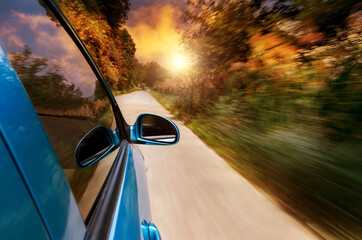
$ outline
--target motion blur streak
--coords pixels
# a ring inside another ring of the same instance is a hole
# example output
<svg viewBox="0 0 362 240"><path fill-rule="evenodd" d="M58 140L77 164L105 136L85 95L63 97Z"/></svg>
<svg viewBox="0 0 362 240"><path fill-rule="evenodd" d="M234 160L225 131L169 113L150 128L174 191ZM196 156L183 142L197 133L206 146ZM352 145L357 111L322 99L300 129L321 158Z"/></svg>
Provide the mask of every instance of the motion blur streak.
<svg viewBox="0 0 362 240"><path fill-rule="evenodd" d="M362 239L362 69L362 4L358 0L292 1L276 0L255 1L233 0L216 1L208 0L188 0L187 8L183 16L185 22L182 34L182 41L195 63L187 73L153 84L153 96L181 120L235 168L239 173L271 195L286 209L300 220L306 223L327 239Z"/></svg>
<svg viewBox="0 0 362 240"><path fill-rule="evenodd" d="M274 239L283 240L304 240L316 238L291 217L275 205L235 171L221 158L210 149L194 134L150 96L147 91L140 91L116 97L117 101L124 111L127 122L134 122L138 114L145 111L163 115L175 121L179 128L181 136L180 142L173 147L140 146L145 157L149 184L151 208L153 220L157 225L162 235L163 239L178 240L190 239L231 240L245 239L256 240Z"/></svg>

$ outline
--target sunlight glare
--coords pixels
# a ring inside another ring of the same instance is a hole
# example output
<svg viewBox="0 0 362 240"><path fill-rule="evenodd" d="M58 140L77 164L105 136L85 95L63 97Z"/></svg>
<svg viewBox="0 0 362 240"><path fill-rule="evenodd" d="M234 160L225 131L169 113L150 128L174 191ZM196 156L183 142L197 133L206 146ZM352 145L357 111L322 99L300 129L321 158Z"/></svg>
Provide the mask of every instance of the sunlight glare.
<svg viewBox="0 0 362 240"><path fill-rule="evenodd" d="M177 70L182 70L186 68L187 68L188 64L189 64L188 61L187 57L184 56L180 54L178 55L176 55L173 60L174 69Z"/></svg>

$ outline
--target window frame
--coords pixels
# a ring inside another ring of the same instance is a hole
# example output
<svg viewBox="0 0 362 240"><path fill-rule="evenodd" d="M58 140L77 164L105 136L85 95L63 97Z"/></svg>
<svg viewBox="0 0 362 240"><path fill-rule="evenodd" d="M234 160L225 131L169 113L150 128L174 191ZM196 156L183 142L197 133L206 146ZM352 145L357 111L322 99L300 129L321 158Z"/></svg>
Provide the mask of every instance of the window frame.
<svg viewBox="0 0 362 240"><path fill-rule="evenodd" d="M120 140L118 146L117 155L108 173L100 191L89 213L84 222L85 223L87 231L85 239L104 239L108 238L108 234L112 225L114 212L116 209L116 205L124 178L125 167L129 157L130 131L130 127L125 120L117 103L104 77L87 49L76 32L55 2L52 0L42 0L57 19L63 28L71 38L78 48L96 76L102 87L105 91L108 98L111 104L116 123L116 131Z"/></svg>
<svg viewBox="0 0 362 240"><path fill-rule="evenodd" d="M54 15L57 19L63 28L67 33L76 45L87 62L96 76L98 80L105 92L112 106L113 112L115 119L117 128L116 129L118 136L121 141L124 139L130 141L129 132L129 126L125 120L117 103L103 75L96 64L91 55L76 32L60 9L57 5L53 0L42 0L47 5L49 9Z"/></svg>

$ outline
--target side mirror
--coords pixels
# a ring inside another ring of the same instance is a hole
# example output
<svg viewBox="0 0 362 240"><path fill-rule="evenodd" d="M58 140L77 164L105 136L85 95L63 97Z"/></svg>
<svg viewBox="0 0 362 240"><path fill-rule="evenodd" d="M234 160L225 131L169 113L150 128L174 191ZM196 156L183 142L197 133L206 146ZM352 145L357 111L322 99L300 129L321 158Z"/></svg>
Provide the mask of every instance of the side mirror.
<svg viewBox="0 0 362 240"><path fill-rule="evenodd" d="M171 145L176 144L179 140L180 135L177 126L171 121L167 119L157 115L151 114L142 114L138 116L138 117L134 125L130 126L131 134L131 141L135 143L143 144L156 145Z"/></svg>
<svg viewBox="0 0 362 240"><path fill-rule="evenodd" d="M107 128L101 125L94 128L90 131L81 139L76 148L75 153L75 158L77 165L81 168L86 168L92 165L100 160L110 153L116 147L118 138L115 132L113 132Z"/></svg>

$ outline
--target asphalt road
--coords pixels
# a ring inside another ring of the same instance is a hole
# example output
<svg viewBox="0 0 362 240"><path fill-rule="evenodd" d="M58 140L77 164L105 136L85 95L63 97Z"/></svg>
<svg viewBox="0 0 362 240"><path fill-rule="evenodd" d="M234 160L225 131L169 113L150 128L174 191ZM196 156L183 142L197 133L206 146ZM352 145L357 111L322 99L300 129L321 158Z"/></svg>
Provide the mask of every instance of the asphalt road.
<svg viewBox="0 0 362 240"><path fill-rule="evenodd" d="M172 119L179 128L181 136L180 142L173 146L139 146L146 160L148 183L153 221L158 227L164 240L191 240L195 239L206 240L216 239L221 240L255 239L265 240L269 239L282 240L317 239L317 238L290 216L260 192L234 170L220 157L200 140L193 132L186 127L157 102L147 91L140 91L116 97L125 118L129 124L133 124L140 113L155 113Z"/></svg>

